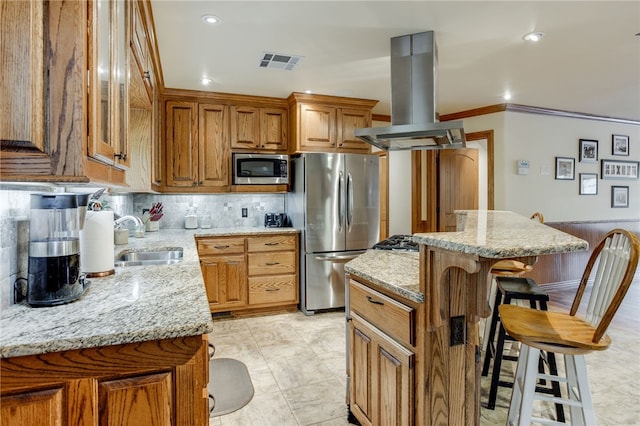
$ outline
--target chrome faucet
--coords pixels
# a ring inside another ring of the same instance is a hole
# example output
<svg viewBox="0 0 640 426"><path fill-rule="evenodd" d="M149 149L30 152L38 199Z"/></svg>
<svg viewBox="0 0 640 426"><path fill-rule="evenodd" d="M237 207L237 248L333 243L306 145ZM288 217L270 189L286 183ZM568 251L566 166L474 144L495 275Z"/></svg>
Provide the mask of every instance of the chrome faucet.
<svg viewBox="0 0 640 426"><path fill-rule="evenodd" d="M136 216L130 215L124 215L126 216L122 216L115 220L115 225L117 226L124 222L128 220L131 220L135 222L137 227L142 226L144 226L142 219Z"/></svg>

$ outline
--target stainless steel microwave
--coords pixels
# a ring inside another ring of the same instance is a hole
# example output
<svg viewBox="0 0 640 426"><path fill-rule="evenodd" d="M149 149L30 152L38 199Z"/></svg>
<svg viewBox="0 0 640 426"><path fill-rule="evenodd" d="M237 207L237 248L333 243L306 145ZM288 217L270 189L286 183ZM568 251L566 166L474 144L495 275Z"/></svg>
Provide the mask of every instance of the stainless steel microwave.
<svg viewBox="0 0 640 426"><path fill-rule="evenodd" d="M233 153L232 157L233 167L233 184L237 185L250 184L289 184L289 156L277 154L255 154Z"/></svg>

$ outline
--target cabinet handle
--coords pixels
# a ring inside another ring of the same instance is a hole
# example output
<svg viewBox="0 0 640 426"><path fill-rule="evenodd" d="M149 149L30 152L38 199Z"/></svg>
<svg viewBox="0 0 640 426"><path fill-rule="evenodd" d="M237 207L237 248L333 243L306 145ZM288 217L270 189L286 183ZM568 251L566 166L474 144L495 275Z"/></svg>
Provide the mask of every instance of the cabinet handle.
<svg viewBox="0 0 640 426"><path fill-rule="evenodd" d="M126 153L116 153L118 154L114 154L114 157L119 159L123 161L126 161L127 157Z"/></svg>
<svg viewBox="0 0 640 426"><path fill-rule="evenodd" d="M281 289L279 288L268 288L270 289L266 289L266 291L271 292L279 291Z"/></svg>
<svg viewBox="0 0 640 426"><path fill-rule="evenodd" d="M197 186L198 184L199 183L194 181L192 184L193 186Z"/></svg>
<svg viewBox="0 0 640 426"><path fill-rule="evenodd" d="M268 262L267 261L266 266L272 266L277 265L280 263L278 262Z"/></svg>
<svg viewBox="0 0 640 426"><path fill-rule="evenodd" d="M219 249L224 249L229 248L229 245L221 245L219 246L214 246L214 248Z"/></svg>
<svg viewBox="0 0 640 426"><path fill-rule="evenodd" d="M269 246L273 246L281 244L278 242L267 242L269 243L265 243L265 245Z"/></svg>
<svg viewBox="0 0 640 426"><path fill-rule="evenodd" d="M150 79L150 75L149 71L145 71L144 74L144 78L149 80Z"/></svg>
<svg viewBox="0 0 640 426"><path fill-rule="evenodd" d="M372 297L371 296L367 296L367 300L371 303L379 305L384 305L384 303L383 302L372 299Z"/></svg>

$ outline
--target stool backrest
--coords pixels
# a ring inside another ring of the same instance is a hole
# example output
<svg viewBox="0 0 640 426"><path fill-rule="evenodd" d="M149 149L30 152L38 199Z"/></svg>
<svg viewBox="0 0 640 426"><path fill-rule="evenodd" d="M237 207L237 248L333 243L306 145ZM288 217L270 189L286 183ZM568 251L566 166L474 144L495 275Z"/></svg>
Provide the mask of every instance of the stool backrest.
<svg viewBox="0 0 640 426"><path fill-rule="evenodd" d="M637 267L640 248L640 243L636 235L624 229L614 229L607 234L594 249L587 264L570 311L571 315L576 315L589 280L593 277L593 284L591 288L591 294L587 305L585 320L591 324L596 330L593 337L593 342L598 342L604 335L610 323L618 309L633 279ZM597 263L596 271L592 275L592 270Z"/></svg>
<svg viewBox="0 0 640 426"><path fill-rule="evenodd" d="M544 223L544 218L543 214L539 212L534 212L530 218L531 219L537 219L540 223Z"/></svg>

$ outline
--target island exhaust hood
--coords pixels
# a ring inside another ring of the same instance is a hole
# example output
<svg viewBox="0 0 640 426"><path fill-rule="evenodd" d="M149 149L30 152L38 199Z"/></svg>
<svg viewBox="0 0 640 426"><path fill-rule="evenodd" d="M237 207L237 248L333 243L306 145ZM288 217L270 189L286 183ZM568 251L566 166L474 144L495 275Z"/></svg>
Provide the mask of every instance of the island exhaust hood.
<svg viewBox="0 0 640 426"><path fill-rule="evenodd" d="M418 150L448 148L464 148L466 139L461 121L439 122L436 110L437 100L437 50L434 31L418 33L391 38L391 93L392 125L388 127L361 128L355 130L355 136L374 146L387 151L402 150Z"/></svg>

